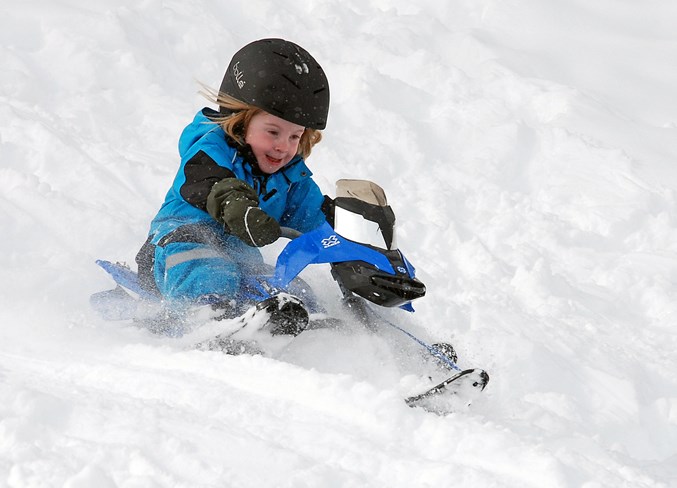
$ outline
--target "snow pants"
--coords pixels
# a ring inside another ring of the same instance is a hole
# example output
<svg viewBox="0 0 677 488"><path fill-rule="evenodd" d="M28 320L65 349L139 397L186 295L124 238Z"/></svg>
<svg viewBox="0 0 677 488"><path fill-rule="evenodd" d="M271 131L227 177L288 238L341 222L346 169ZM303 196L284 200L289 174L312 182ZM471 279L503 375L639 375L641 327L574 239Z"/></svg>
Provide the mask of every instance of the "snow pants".
<svg viewBox="0 0 677 488"><path fill-rule="evenodd" d="M184 225L150 236L136 257L141 285L146 289L172 302L200 303L237 299L243 285L243 276L265 273L266 266L258 249L248 246L235 237L227 234L217 225L200 223Z"/></svg>

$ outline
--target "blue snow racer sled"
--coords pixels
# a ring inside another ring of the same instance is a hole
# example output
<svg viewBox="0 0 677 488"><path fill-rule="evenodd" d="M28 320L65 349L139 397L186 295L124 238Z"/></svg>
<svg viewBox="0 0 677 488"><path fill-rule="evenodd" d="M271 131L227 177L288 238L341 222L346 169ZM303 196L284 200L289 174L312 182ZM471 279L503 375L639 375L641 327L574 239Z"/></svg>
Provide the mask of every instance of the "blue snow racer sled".
<svg viewBox="0 0 677 488"><path fill-rule="evenodd" d="M295 283L299 274L310 264L331 263L331 272L346 299L356 296L383 307L398 307L413 312L411 302L425 295L425 285L415 277L415 269L396 246L395 231L395 217L382 189L372 182L361 180L340 180L337 184L337 196L333 201L328 222L308 233L301 234L291 229L283 229L283 236L291 239L278 257L276 265L269 274L248 275L235 302L249 304L259 302L279 292L292 292L301 287ZM138 305L160 304L163 298L141 286L137 273L123 264L98 259L97 264L109 273L122 290L101 292L92 296L92 306L107 320L124 320L138 318ZM319 305L306 285L301 297L312 312L318 311ZM135 300L125 299L121 291L130 293ZM205 302L209 302L211 297L206 297Z"/></svg>
<svg viewBox="0 0 677 488"><path fill-rule="evenodd" d="M416 276L414 268L397 246L395 231L395 216L382 188L372 182L364 180L338 180L336 187L336 195L326 223L311 232L300 234L290 229L283 229L283 236L291 238L278 257L275 267L270 269L270 273L248 276L241 293L234 301L244 304L254 304L280 294L288 294L300 298L311 313L321 313L323 309L308 286L300 280L299 275L310 264L330 263L332 275L339 287L343 296L342 302L350 318L374 330L385 324L396 329L416 342L456 374L423 393L406 399L409 406L422 406L434 411L440 394L458 393L452 386L469 385L472 390L482 391L488 382L488 375L483 370L475 369L463 370L456 365L456 354L449 344L427 344L397 325L379 316L369 304L413 312L412 301L425 296L426 288ZM167 306L160 297L143 288L136 272L123 264L100 260L96 262L116 281L116 288L94 294L90 300L94 309L106 320L134 320L140 323L154 324L153 317L166 316ZM151 324L145 326L154 331L168 335L181 335L181 328L167 328L165 324L156 331ZM210 303L194 304L203 307Z"/></svg>

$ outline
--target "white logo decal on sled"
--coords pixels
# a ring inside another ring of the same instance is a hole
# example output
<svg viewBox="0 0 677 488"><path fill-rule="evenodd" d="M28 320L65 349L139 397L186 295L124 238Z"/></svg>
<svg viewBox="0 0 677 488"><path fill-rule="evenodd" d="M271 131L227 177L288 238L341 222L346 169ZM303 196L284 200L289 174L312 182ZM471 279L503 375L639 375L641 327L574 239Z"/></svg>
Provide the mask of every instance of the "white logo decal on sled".
<svg viewBox="0 0 677 488"><path fill-rule="evenodd" d="M324 249L340 244L340 242L337 236L335 235L331 235L330 237L321 240L321 242Z"/></svg>

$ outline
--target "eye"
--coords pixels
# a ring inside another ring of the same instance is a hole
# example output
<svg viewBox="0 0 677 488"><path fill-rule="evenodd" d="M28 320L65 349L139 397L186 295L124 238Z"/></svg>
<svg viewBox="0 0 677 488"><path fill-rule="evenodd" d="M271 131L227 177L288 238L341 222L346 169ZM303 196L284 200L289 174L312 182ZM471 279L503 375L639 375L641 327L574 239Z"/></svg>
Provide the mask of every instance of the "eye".
<svg viewBox="0 0 677 488"><path fill-rule="evenodd" d="M278 131L274 130L269 130L268 133L273 136L277 136L278 135Z"/></svg>

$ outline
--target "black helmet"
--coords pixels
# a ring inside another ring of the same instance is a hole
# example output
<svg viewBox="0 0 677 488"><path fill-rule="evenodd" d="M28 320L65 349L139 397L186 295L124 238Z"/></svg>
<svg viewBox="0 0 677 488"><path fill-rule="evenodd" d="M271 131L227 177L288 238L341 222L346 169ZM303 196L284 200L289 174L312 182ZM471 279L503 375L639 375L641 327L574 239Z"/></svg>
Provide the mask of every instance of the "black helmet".
<svg viewBox="0 0 677 488"><path fill-rule="evenodd" d="M225 74L220 88L221 92L238 100L262 109L271 114L305 127L317 129L325 129L329 105L329 86L323 69L307 51L294 43L281 39L262 39L246 45L234 55Z"/></svg>

